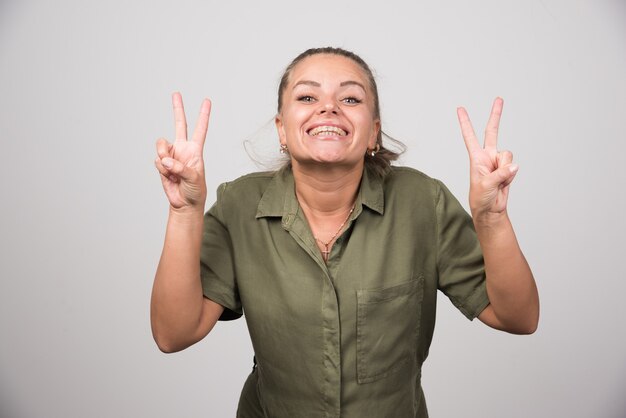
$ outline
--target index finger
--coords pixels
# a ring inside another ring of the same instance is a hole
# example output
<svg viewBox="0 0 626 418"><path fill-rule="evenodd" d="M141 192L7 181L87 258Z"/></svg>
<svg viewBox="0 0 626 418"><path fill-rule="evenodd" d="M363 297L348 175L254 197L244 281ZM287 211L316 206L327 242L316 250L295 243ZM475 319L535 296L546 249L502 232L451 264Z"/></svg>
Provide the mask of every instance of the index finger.
<svg viewBox="0 0 626 418"><path fill-rule="evenodd" d="M462 106L457 109L457 114L461 129L462 135L464 139L465 143L467 149L470 154L474 151L481 148L476 137L475 133L467 112Z"/></svg>
<svg viewBox="0 0 626 418"><path fill-rule="evenodd" d="M175 141L187 141L187 126L181 94L178 92L174 92L172 95L172 102L174 114L175 124Z"/></svg>
<svg viewBox="0 0 626 418"><path fill-rule="evenodd" d="M211 103L210 100L205 98L202 103L199 116L196 125L191 141L199 143L203 147L206 138L211 107Z"/></svg>
<svg viewBox="0 0 626 418"><path fill-rule="evenodd" d="M485 134L485 139L484 144L485 148L497 148L497 140L499 125L501 117L503 106L503 98L497 97L494 101L489 119L486 127Z"/></svg>

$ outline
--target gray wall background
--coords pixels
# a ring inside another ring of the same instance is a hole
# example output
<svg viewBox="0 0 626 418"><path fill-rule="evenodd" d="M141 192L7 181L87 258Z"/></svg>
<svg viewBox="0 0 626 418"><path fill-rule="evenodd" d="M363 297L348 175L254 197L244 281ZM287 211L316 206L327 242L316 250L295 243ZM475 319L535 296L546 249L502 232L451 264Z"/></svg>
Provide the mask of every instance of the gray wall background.
<svg viewBox="0 0 626 418"><path fill-rule="evenodd" d="M511 336L465 320L444 297L440 301L437 329L422 379L432 417L626 417L626 354L624 246L625 221L626 5L624 1L534 0L523 2L500 1L378 2L356 1L280 2L16 1L0 2L0 176L1 180L0 253L0 416L4 418L131 417L233 417L241 386L252 365L252 353L244 320L219 324L207 339L174 356L161 354L152 340L149 323L149 297L165 229L167 205L153 161L155 139L174 136L169 93L181 90L192 127L204 95L214 100L205 155L210 205L217 184L256 169L241 145L247 137L277 153L278 148L265 126L275 113L276 89L282 69L301 51L312 46L341 46L361 54L377 72L385 130L409 146L402 162L443 180L462 202L467 202L468 160L454 112L457 105L466 105L478 131L484 128L492 99L499 94L506 101L499 146L512 150L521 168L511 190L510 211L518 236L541 290L542 316L538 333L528 337Z"/></svg>

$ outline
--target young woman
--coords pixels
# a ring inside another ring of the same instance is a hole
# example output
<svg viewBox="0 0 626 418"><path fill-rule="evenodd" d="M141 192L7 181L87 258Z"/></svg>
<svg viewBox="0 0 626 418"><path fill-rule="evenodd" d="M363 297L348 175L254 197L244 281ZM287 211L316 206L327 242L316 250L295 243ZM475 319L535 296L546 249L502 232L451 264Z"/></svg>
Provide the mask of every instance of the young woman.
<svg viewBox="0 0 626 418"><path fill-rule="evenodd" d="M244 385L237 413L242 417L428 417L419 378L434 330L436 291L440 288L465 316L510 333L533 333L539 317L538 295L532 273L517 243L506 209L509 189L517 171L510 152L497 150L497 133L503 102L496 98L487 126L484 146L479 145L465 109L458 108L458 116L470 160L470 217L442 183L414 169L389 165L398 156L383 146L377 86L368 65L355 54L336 47L306 50L287 67L279 87L276 123L280 151L289 156L289 163L277 172L254 173L220 186L216 203L204 214L206 194L202 154L211 104L205 99L193 137L188 141L181 95L172 95L177 132L174 143L158 140L156 163L170 206L165 243L154 284L151 309L153 334L160 349L166 352L180 351L205 337L219 319L233 319L245 315L255 353L255 368Z"/></svg>

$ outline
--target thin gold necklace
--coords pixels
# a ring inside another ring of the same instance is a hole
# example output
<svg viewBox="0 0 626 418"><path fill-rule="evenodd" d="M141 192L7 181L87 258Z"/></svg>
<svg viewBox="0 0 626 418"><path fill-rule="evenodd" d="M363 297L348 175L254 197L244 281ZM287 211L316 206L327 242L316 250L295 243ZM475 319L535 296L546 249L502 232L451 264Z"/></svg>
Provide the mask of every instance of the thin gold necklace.
<svg viewBox="0 0 626 418"><path fill-rule="evenodd" d="M354 204L350 210L347 216L338 229L328 242L323 242L319 237L313 237L324 246L326 249L321 251L324 262L327 262L329 257L330 252L329 245L331 244L341 231L353 212L356 204Z"/></svg>

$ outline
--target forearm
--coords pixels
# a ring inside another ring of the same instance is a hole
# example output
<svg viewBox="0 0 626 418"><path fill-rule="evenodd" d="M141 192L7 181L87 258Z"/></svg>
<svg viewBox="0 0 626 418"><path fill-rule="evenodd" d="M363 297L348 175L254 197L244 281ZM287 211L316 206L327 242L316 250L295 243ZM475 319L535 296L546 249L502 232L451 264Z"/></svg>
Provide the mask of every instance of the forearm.
<svg viewBox="0 0 626 418"><path fill-rule="evenodd" d="M511 223L506 211L488 218L475 218L474 222L483 253L487 280L487 291L494 314L504 330L515 333L533 333L537 326L539 315L539 300L536 285L530 268L519 246Z"/></svg>
<svg viewBox="0 0 626 418"><path fill-rule="evenodd" d="M170 210L163 250L154 281L151 304L151 321L154 338L161 349L165 351L175 351L192 344L202 337L197 335L202 321L203 295L200 278L200 252L202 236L203 216L202 209L182 213Z"/></svg>

